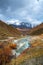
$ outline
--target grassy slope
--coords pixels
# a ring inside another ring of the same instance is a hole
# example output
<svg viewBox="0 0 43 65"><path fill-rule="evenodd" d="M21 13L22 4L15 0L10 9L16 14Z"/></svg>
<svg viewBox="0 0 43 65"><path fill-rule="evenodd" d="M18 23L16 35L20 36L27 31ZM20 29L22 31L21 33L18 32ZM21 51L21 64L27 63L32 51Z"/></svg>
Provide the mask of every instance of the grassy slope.
<svg viewBox="0 0 43 65"><path fill-rule="evenodd" d="M0 39L2 37L13 36L18 36L22 34L16 29L12 27L1 21L0 22Z"/></svg>
<svg viewBox="0 0 43 65"><path fill-rule="evenodd" d="M43 23L33 28L29 31L30 32L26 34L35 35L39 35L43 33Z"/></svg>

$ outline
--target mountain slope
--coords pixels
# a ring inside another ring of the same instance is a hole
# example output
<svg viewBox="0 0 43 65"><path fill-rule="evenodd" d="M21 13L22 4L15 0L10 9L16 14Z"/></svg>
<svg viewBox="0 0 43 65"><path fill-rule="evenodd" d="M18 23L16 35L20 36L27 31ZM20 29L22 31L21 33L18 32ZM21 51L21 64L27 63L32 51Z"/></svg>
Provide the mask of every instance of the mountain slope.
<svg viewBox="0 0 43 65"><path fill-rule="evenodd" d="M12 36L12 37L21 35L21 34L17 29L12 27L12 26L7 25L7 24L0 20L0 39L1 37L5 37L9 36L7 37L11 36Z"/></svg>
<svg viewBox="0 0 43 65"><path fill-rule="evenodd" d="M28 33L28 34L33 35L38 35L43 34L43 23L31 29Z"/></svg>

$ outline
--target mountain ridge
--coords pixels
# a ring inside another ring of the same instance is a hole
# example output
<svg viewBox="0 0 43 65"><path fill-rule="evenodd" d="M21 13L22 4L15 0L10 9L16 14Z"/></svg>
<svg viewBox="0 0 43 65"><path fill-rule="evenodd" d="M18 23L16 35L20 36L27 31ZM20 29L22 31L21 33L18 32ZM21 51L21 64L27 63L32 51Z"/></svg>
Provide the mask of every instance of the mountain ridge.
<svg viewBox="0 0 43 65"><path fill-rule="evenodd" d="M32 25L30 23L26 22L21 22L21 23L17 25L18 24L9 24L12 26L16 28L25 29L26 27L26 29L31 28L32 28Z"/></svg>

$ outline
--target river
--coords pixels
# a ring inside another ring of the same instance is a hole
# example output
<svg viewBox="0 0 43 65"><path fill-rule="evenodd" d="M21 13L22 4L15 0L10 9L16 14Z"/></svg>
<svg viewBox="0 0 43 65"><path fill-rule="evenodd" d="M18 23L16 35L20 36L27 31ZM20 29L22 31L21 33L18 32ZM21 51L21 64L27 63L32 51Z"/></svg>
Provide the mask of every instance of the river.
<svg viewBox="0 0 43 65"><path fill-rule="evenodd" d="M17 49L15 50L13 50L13 54L17 53L16 54L17 56L21 54L24 50L30 47L30 37L23 37L25 38L21 38L17 40L14 40L14 43L15 41L17 45Z"/></svg>

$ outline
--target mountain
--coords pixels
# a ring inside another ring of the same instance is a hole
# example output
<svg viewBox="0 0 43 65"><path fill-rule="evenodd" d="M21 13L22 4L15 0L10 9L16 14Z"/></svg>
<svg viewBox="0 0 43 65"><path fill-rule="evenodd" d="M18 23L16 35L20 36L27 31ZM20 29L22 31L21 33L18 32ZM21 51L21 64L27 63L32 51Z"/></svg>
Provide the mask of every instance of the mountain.
<svg viewBox="0 0 43 65"><path fill-rule="evenodd" d="M30 23L26 22L22 22L18 24L17 23L15 24L11 24L13 27L23 29L28 29L32 28L32 25Z"/></svg>
<svg viewBox="0 0 43 65"><path fill-rule="evenodd" d="M39 24L41 25L38 25L27 32L27 34L32 35L38 35L43 34L43 23Z"/></svg>
<svg viewBox="0 0 43 65"><path fill-rule="evenodd" d="M7 24L0 20L0 39L4 37L11 37L20 36L21 34L17 29Z"/></svg>

